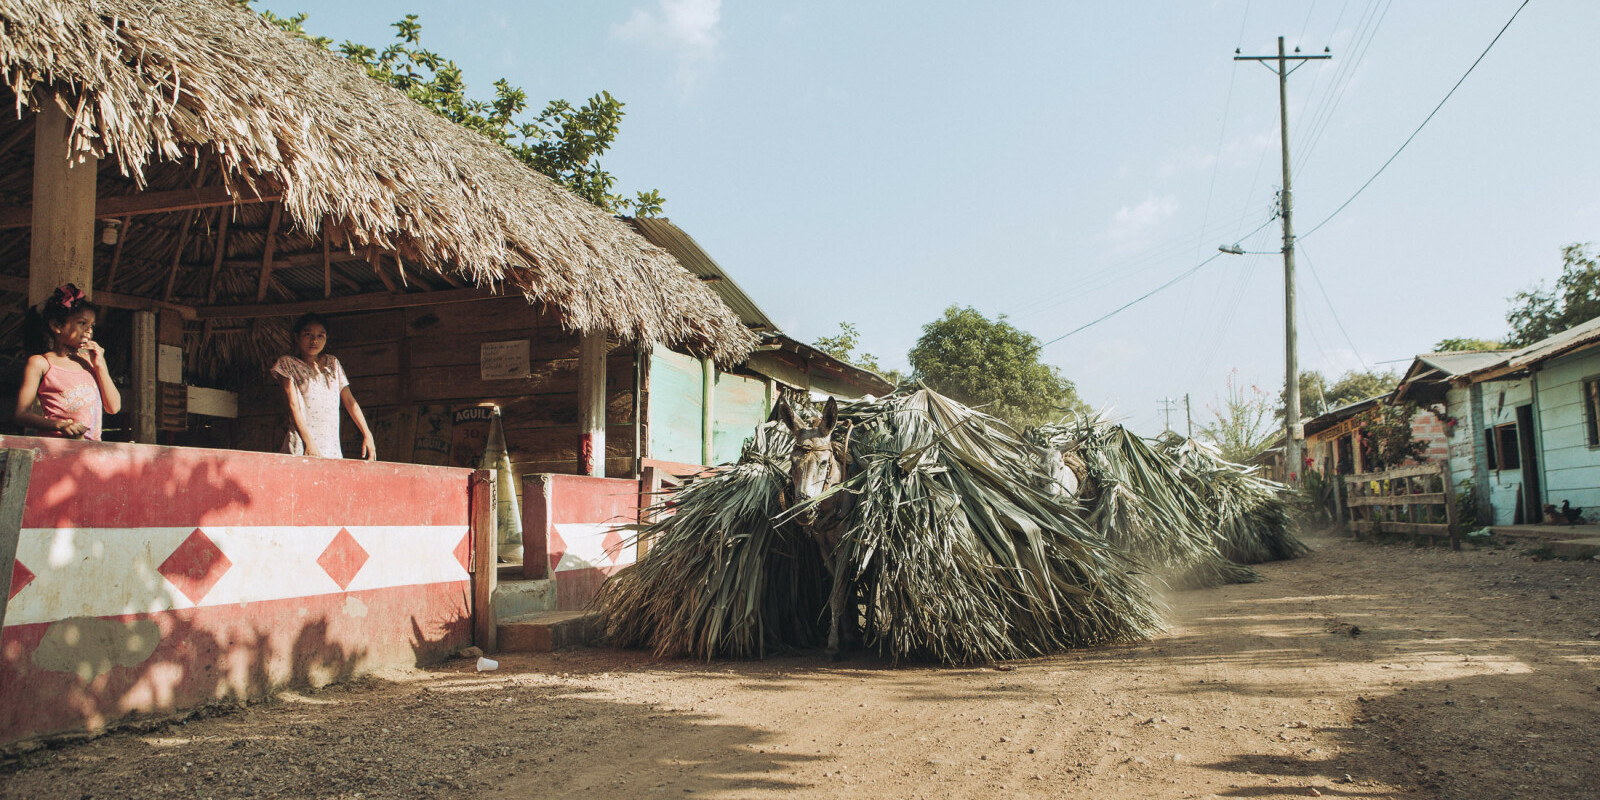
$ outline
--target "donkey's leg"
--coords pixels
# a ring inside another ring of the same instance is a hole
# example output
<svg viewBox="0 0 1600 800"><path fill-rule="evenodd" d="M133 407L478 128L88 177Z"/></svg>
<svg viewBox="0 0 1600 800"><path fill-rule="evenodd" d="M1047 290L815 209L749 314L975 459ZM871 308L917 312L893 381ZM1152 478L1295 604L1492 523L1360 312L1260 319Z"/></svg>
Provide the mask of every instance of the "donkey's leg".
<svg viewBox="0 0 1600 800"><path fill-rule="evenodd" d="M846 624L848 581L844 574L843 565L835 561L832 573L832 585L829 598L830 620L828 642L826 652L827 660L836 662L842 659L840 636L842 626Z"/></svg>

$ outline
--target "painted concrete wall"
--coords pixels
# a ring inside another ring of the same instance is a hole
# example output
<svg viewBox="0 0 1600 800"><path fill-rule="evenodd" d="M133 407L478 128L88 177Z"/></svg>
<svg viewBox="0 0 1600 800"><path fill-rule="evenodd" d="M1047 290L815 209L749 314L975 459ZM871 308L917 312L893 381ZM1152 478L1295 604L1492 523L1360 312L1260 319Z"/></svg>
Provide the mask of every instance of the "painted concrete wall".
<svg viewBox="0 0 1600 800"><path fill-rule="evenodd" d="M38 736L97 729L130 716L168 713L212 701L258 696L284 686L327 683L378 667L436 661L470 641L469 469L302 458L272 454L0 436L0 446L36 452L0 649L0 745Z"/></svg>
<svg viewBox="0 0 1600 800"><path fill-rule="evenodd" d="M1588 445L1583 393L1583 381L1600 377L1600 347L1554 359L1541 365L1536 375L1536 424L1539 434L1542 475L1543 502L1558 505L1563 501L1591 510L1600 506L1600 448Z"/></svg>
<svg viewBox="0 0 1600 800"><path fill-rule="evenodd" d="M658 348L651 356L649 419L650 458L688 464L701 464L703 459L704 370L701 360ZM720 371L716 376L712 394L713 434L712 463L736 462L744 441L768 415L766 383L759 379Z"/></svg>
<svg viewBox="0 0 1600 800"><path fill-rule="evenodd" d="M717 376L714 393L714 438L713 459L715 463L730 463L738 460L744 443L752 434L756 427L766 421L769 411L767 403L767 387L765 381L734 374L723 373Z"/></svg>
<svg viewBox="0 0 1600 800"><path fill-rule="evenodd" d="M533 565L548 565L549 574L555 578L558 610L577 610L586 607L607 577L636 560L636 548L631 539L633 532L626 527L637 523L641 487L638 481L559 474L537 474L524 477L524 573ZM536 572L527 577L546 577Z"/></svg>
<svg viewBox="0 0 1600 800"><path fill-rule="evenodd" d="M701 360L657 347L651 354L649 391L648 428L650 440L649 456L654 459L698 465L702 460L703 368Z"/></svg>
<svg viewBox="0 0 1600 800"><path fill-rule="evenodd" d="M1484 382L1481 386L1483 409L1482 424L1475 429L1476 445L1482 447L1486 445L1485 431L1496 426L1516 422L1516 407L1530 404L1532 400L1531 382L1525 379ZM1514 522L1517 497L1521 487L1521 469L1487 470L1486 488L1493 511L1493 525L1509 525Z"/></svg>
<svg viewBox="0 0 1600 800"><path fill-rule="evenodd" d="M1469 387L1452 387L1447 390L1445 396L1446 415L1455 421L1454 426L1445 425L1448 464L1452 480L1457 484L1473 479L1476 448L1481 437L1474 425L1471 409Z"/></svg>

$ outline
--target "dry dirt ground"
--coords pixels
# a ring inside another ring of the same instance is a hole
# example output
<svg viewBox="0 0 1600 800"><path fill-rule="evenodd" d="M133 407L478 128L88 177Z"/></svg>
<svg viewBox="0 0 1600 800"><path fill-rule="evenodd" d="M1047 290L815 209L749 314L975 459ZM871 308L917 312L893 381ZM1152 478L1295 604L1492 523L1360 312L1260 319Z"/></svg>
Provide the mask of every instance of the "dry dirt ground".
<svg viewBox="0 0 1600 800"><path fill-rule="evenodd" d="M861 654L839 666L808 653L751 663L688 663L599 648L502 659L500 671L477 674L465 660L316 691L293 693L248 708L30 753L0 768L0 795L8 798L407 797L474 798L574 797L853 798L900 797L1271 798L1593 798L1600 789L1600 563L1539 560L1526 551L1420 549L1319 536L1312 557L1263 567L1264 582L1176 595L1169 634L1147 644L1093 649L1048 659L960 668L890 665Z"/></svg>

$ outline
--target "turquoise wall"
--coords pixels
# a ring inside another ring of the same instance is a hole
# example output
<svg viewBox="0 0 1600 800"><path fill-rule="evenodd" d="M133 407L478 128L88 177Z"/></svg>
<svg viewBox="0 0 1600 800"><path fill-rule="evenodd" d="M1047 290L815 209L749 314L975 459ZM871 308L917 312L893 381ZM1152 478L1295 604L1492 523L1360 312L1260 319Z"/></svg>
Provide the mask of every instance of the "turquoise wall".
<svg viewBox="0 0 1600 800"><path fill-rule="evenodd" d="M1535 377L1537 395L1536 410L1543 472L1542 483L1544 502L1559 505L1564 500L1591 511L1600 504L1600 448L1588 445L1582 386L1586 379L1600 378L1600 347L1554 359L1541 365Z"/></svg>

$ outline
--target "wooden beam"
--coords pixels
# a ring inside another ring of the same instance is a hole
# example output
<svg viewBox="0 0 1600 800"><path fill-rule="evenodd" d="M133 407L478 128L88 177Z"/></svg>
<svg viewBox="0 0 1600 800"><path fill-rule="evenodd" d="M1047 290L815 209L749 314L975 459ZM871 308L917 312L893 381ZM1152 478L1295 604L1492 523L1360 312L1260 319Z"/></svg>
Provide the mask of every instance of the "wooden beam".
<svg viewBox="0 0 1600 800"><path fill-rule="evenodd" d="M381 263L382 255L375 246L369 246L367 258L374 271L383 283L390 293L399 293L400 289L388 275L383 271Z"/></svg>
<svg viewBox="0 0 1600 800"><path fill-rule="evenodd" d="M332 265L329 228L331 220L325 217L320 232L324 295L325 299L331 297L331 287Z"/></svg>
<svg viewBox="0 0 1600 800"><path fill-rule="evenodd" d="M140 193L102 198L94 204L94 217L100 219L228 206L281 200L282 195L274 193L263 196L232 193L226 186L216 185L204 187ZM0 207L0 228L26 227L31 224L32 206Z"/></svg>
<svg viewBox="0 0 1600 800"><path fill-rule="evenodd" d="M485 653L497 652L497 621L493 600L498 577L495 516L496 492L494 473L488 470L475 470L469 479L469 513L470 517L472 578L471 582L473 641Z"/></svg>
<svg viewBox="0 0 1600 800"><path fill-rule="evenodd" d="M232 213L230 209L221 209L220 217L207 291L207 304L215 303L218 279L227 251L227 240Z"/></svg>
<svg viewBox="0 0 1600 800"><path fill-rule="evenodd" d="M274 203L272 207L261 260L257 299L257 303L265 301L273 265L273 258L276 237L281 218L282 207L281 203Z"/></svg>
<svg viewBox="0 0 1600 800"><path fill-rule="evenodd" d="M173 294L176 279L181 263L183 252L187 244L189 233L198 212L192 210L187 212L184 220L179 229L177 245L173 254L162 297L163 301L171 301Z"/></svg>
<svg viewBox="0 0 1600 800"><path fill-rule="evenodd" d="M130 218L124 217L118 227L118 238L114 247L109 267L105 289L107 291L114 291L122 252L130 227Z"/></svg>
<svg viewBox="0 0 1600 800"><path fill-rule="evenodd" d="M131 385L129 414L133 429L133 442L151 444L156 443L157 417L157 352L156 315L148 311L136 311L133 318L132 333Z"/></svg>
<svg viewBox="0 0 1600 800"><path fill-rule="evenodd" d="M192 320L198 318L196 308L178 303L165 302L153 299L101 290L95 293L93 302L99 306L142 311L158 312L164 310L178 313L182 318ZM29 279L19 276L0 275L0 291L13 292L24 294L28 291Z"/></svg>
<svg viewBox="0 0 1600 800"><path fill-rule="evenodd" d="M578 368L579 474L601 477L605 477L606 425L606 383L608 340L606 331L580 332Z"/></svg>
<svg viewBox="0 0 1600 800"><path fill-rule="evenodd" d="M193 310L197 319L280 317L295 316L309 312L324 313L340 313L438 305L500 298L505 296L492 294L488 289L470 287L459 289L394 294L383 292L307 301L198 307Z"/></svg>
<svg viewBox="0 0 1600 800"><path fill-rule="evenodd" d="M30 305L41 305L59 285L73 283L87 294L92 294L93 277L94 215L98 160L93 156L72 151L70 138L73 122L57 103L43 102L37 117L32 179L33 205L21 217L22 226L31 226L28 301Z"/></svg>

